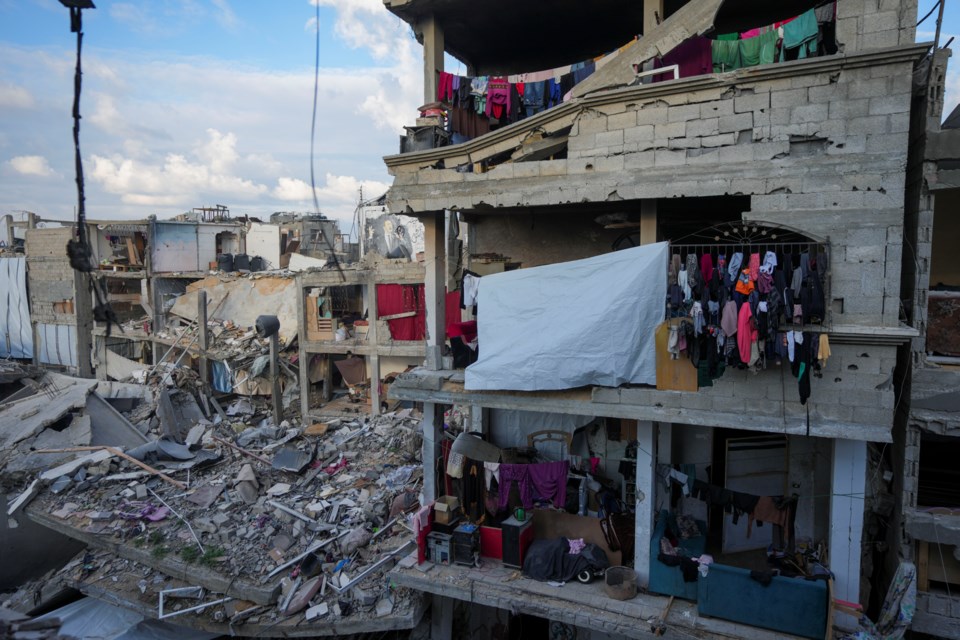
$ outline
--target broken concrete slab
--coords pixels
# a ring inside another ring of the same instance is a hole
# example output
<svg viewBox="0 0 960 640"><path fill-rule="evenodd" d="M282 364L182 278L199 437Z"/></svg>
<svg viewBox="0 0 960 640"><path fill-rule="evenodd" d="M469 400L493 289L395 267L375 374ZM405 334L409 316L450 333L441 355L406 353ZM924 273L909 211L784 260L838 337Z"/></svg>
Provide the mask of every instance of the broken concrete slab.
<svg viewBox="0 0 960 640"><path fill-rule="evenodd" d="M154 557L149 549L141 549L119 540L86 532L70 525L37 508L35 504L26 508L26 514L33 521L97 549L107 550L118 556L154 567L165 574L188 583L202 586L214 592L254 602L261 605L273 604L277 599L278 588L270 585L260 586L201 566L191 565L170 555L160 558Z"/></svg>
<svg viewBox="0 0 960 640"><path fill-rule="evenodd" d="M157 414L160 420L162 431L179 442L185 439L191 427L205 420L203 413L192 395L180 389L170 389L161 392L158 399Z"/></svg>
<svg viewBox="0 0 960 640"><path fill-rule="evenodd" d="M9 426L0 431L0 450L7 450L23 440L35 436L43 429L59 420L70 411L85 407L89 393L98 383L94 380L73 378L56 374L49 374L41 392L25 399L11 403L0 405L0 422Z"/></svg>
<svg viewBox="0 0 960 640"><path fill-rule="evenodd" d="M124 357L112 351L108 348L106 351L106 356L105 369L107 376L116 381L121 381L133 378L136 372L147 369L150 367Z"/></svg>
<svg viewBox="0 0 960 640"><path fill-rule="evenodd" d="M95 391L92 391L87 398L85 408L86 414L90 417L91 433L91 439L90 444L95 445L134 447L149 442L149 439L138 430L120 413Z"/></svg>
<svg viewBox="0 0 960 640"><path fill-rule="evenodd" d="M239 326L253 327L259 315L276 315L280 321L279 335L284 346L288 344L298 333L297 296L296 282L293 278L276 275L261 275L239 278L223 276L212 276L193 283L187 287L187 292L178 298L171 309L171 313L195 321L197 314L197 292L202 289L207 293L209 307L214 310L209 314L209 320L229 320Z"/></svg>
<svg viewBox="0 0 960 640"><path fill-rule="evenodd" d="M5 465L4 472L9 476L14 477L18 474L46 469L76 456L76 453L70 452L42 454L31 453L36 450L90 445L91 439L90 416L75 416L68 427L61 431L50 429L44 429L36 437L22 441L15 450L19 455L11 455Z"/></svg>

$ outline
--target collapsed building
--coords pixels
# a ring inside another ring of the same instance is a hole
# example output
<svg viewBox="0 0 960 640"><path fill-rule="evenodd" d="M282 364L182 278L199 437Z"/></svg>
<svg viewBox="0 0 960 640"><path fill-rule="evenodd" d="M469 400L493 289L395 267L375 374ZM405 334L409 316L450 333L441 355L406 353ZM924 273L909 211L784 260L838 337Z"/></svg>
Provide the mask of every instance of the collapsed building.
<svg viewBox="0 0 960 640"><path fill-rule="evenodd" d="M701 2L583 5L526 13L500 5L386 0L386 7L410 24L424 51L425 104L397 153L384 159L395 180L386 198L389 211L419 218L425 226L427 337L426 364L393 382L390 397L424 404L424 492L444 515L421 522L435 560L457 555L465 526L480 526L480 555L488 542L505 567L528 566L521 555L558 536L600 546L611 564L630 564L643 594L624 603L579 584L549 587L509 573L455 566L395 571L397 583L432 594L434 622L448 638L455 619L487 630L548 628L557 635L647 637L637 619L711 637L822 636L833 628L852 629L885 608L903 613L890 634L908 625L944 637L958 637L952 596L955 492L948 488L956 389L951 329L934 315L952 312L953 271L938 254L956 238L949 212L956 149L951 131L940 128L947 50L916 41L916 2L785 3ZM444 292L454 286L476 312L476 325L451 329ZM467 64L464 77L444 71L445 52ZM944 285L930 292L932 270ZM560 45L554 33L578 34Z"/></svg>
<svg viewBox="0 0 960 640"><path fill-rule="evenodd" d="M958 150L950 118L940 126L948 50L916 41L916 2L796 2L767 7L724 1L563 4L561 10L425 0L385 0L385 7L409 23L424 47L425 105L387 165L395 180L388 194L363 205L379 223L364 225L359 244L380 254L354 265L322 267L289 246L297 231L255 229L265 248L281 241L278 265L307 271L225 276L199 268L165 298L146 297L156 319L150 367L129 367L138 353L88 348L108 378L142 376L150 395L132 406L119 386L46 380L35 370L0 410L27 422L11 436L34 469L17 472L9 516L87 545L63 574L19 595L74 589L160 619L172 616L198 630L245 635L327 635L415 629L428 603L432 637L543 635L583 638L681 636L745 638L824 637L857 630L868 637L901 637L905 628L956 639L956 503L951 479L957 395L951 207ZM222 316L216 305L258 300L277 289L292 291L284 357L269 376L270 346L235 309ZM445 52L467 63L467 77L444 72ZM105 415L113 444L94 440ZM71 460L64 450L66 444L96 449ZM0 274L19 282L14 263ZM556 33L579 34L558 47Z"/></svg>

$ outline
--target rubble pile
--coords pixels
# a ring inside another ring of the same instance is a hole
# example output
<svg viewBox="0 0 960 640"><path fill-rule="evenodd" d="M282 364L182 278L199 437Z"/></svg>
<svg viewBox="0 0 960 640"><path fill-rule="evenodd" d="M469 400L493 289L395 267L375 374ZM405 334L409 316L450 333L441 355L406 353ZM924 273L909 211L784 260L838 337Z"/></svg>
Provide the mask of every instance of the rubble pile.
<svg viewBox="0 0 960 640"><path fill-rule="evenodd" d="M51 397L35 393L32 402L54 407L50 417L17 442L6 464L17 473L5 473L6 485L18 485L7 513L14 519L25 517L88 544L88 553L68 569L80 585L91 579L115 588L137 575L136 584L122 590L125 596L158 611L163 594L167 610L185 613L182 624L202 624L294 625L323 620L344 622L410 615L420 610L419 594L390 588L384 573L414 548L406 516L417 508L421 480L419 414L409 409L379 416L322 422L296 427L288 419L274 425L266 402L259 398L239 396L224 406L197 391L196 379L175 368L164 387L105 383L114 394L135 389L141 396L116 414L128 427L121 442L105 444L104 435L91 427L90 396L99 396L97 382L58 376ZM29 399L0 405L0 418L18 411Z"/></svg>

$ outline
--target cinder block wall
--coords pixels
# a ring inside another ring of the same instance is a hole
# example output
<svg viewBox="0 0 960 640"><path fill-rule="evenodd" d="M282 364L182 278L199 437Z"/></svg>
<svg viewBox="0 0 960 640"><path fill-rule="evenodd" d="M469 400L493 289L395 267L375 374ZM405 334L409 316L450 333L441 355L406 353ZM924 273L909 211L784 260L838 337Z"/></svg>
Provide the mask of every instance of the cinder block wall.
<svg viewBox="0 0 960 640"><path fill-rule="evenodd" d="M886 48L912 44L915 40L918 4L917 0L841 0L837 5L837 21L836 32L839 49L844 53L873 49ZM935 14L925 22L922 28L933 31Z"/></svg>
<svg viewBox="0 0 960 640"><path fill-rule="evenodd" d="M28 229L25 238L25 248L27 259L27 278L32 322L40 324L77 324L75 315L54 312L53 303L75 298L74 279L66 252L67 241L72 237L72 229L67 227L57 228Z"/></svg>

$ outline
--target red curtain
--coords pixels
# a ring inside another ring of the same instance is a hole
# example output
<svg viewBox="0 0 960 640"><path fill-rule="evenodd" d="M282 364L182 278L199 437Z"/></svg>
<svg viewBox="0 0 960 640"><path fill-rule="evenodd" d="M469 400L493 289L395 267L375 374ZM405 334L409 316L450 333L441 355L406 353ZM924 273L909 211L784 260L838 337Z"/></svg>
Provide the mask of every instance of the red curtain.
<svg viewBox="0 0 960 640"><path fill-rule="evenodd" d="M450 337L450 326L461 323L461 307L460 309L461 294L459 290L446 293L445 306L446 314L445 319L446 333L446 337Z"/></svg>
<svg viewBox="0 0 960 640"><path fill-rule="evenodd" d="M379 317L414 311L415 315L403 318L388 320L391 336L395 340L416 341L426 339L424 286L418 285L377 284L377 316Z"/></svg>

